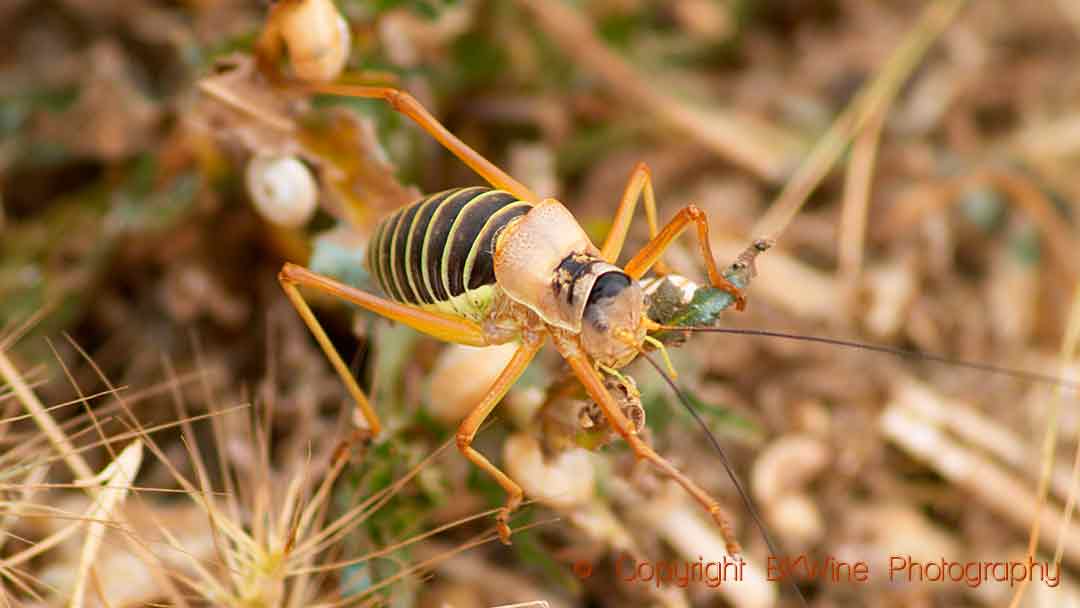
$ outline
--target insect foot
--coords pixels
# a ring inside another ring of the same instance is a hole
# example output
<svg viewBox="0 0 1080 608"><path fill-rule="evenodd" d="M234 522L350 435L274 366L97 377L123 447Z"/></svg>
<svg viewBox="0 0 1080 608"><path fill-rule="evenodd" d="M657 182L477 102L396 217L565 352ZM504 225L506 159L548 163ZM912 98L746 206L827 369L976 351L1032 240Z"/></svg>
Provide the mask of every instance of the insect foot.
<svg viewBox="0 0 1080 608"><path fill-rule="evenodd" d="M508 546L512 544L510 537L512 532L508 522L512 512L516 510L522 501L522 494L520 491L509 497L505 506L500 509L496 517L496 523L498 535L500 540L503 544Z"/></svg>
<svg viewBox="0 0 1080 608"><path fill-rule="evenodd" d="M736 537L734 530L731 525L731 520L729 515L716 503L709 506L709 512L713 519L720 529L722 537L724 540L728 554L734 558L738 556L742 553L741 546Z"/></svg>

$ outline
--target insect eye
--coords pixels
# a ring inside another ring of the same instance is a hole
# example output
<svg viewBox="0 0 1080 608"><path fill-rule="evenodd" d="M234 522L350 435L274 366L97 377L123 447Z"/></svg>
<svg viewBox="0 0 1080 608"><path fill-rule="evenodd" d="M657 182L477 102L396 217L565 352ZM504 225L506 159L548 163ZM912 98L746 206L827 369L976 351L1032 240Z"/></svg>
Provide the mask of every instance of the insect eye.
<svg viewBox="0 0 1080 608"><path fill-rule="evenodd" d="M587 305L591 305L601 300L615 296L631 285L631 282L628 276L621 272L607 272L599 277L594 284L592 288L587 301Z"/></svg>

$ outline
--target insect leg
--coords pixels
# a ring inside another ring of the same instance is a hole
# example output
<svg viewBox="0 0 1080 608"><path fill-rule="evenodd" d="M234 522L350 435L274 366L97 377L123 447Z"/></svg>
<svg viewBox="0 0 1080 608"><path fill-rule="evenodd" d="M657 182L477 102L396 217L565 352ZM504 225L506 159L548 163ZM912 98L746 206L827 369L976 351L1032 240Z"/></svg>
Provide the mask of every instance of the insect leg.
<svg viewBox="0 0 1080 608"><path fill-rule="evenodd" d="M643 198L648 225L650 239L655 238L659 233L655 197L651 179L651 172L645 163L639 162L632 172L623 193L609 232L601 249L601 256L610 263L614 264L621 253L638 200ZM657 261L657 271L663 273L668 272L661 261Z"/></svg>
<svg viewBox="0 0 1080 608"><path fill-rule="evenodd" d="M632 279L637 280L656 264L664 251L692 222L696 224L700 252L705 262L709 281L713 287L730 293L735 299L736 309L742 311L745 307L745 297L740 289L730 282L718 271L710 245L708 222L705 212L694 205L689 205L680 210L678 214L627 263L624 270Z"/></svg>
<svg viewBox="0 0 1080 608"><path fill-rule="evenodd" d="M381 426L376 413L327 335L299 290L300 286L313 288L355 304L367 310L409 326L419 331L443 340L476 346L486 345L482 331L476 324L466 320L423 310L386 300L343 284L294 264L286 263L279 274L279 281L296 310L314 336L356 403L373 436L379 433Z"/></svg>
<svg viewBox="0 0 1080 608"><path fill-rule="evenodd" d="M521 503L523 495L521 487L471 445L480 426L505 394L521 375L544 343L542 338L523 341L507 365L479 403L466 417L459 426L456 436L457 445L459 449L470 461L493 477L508 494L507 502L497 515L497 526L500 539L505 544L510 544L509 516Z"/></svg>
<svg viewBox="0 0 1080 608"><path fill-rule="evenodd" d="M594 368L589 359L579 352L573 352L560 346L560 352L593 400L613 427L628 444L638 458L648 460L663 473L675 481L706 509L719 527L726 544L728 553L734 556L742 552L730 523L730 518L717 501L668 461L656 452L635 433L633 425L621 411L616 401L604 386L602 378Z"/></svg>
<svg viewBox="0 0 1080 608"><path fill-rule="evenodd" d="M409 117L464 163L495 187L509 192L520 199L529 202L539 202L538 197L529 189L456 137L410 94L404 91L389 87L365 86L342 84L313 84L303 87L307 90L317 93L384 100L391 105L393 109Z"/></svg>

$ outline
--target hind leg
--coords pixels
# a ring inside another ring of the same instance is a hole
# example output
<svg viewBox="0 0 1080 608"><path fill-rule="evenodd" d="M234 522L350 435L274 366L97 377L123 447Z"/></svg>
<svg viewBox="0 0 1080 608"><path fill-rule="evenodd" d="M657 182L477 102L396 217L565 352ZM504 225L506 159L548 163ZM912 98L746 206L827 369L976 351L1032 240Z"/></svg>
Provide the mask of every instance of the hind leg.
<svg viewBox="0 0 1080 608"><path fill-rule="evenodd" d="M384 299L351 287L297 265L286 263L279 274L279 281L294 307L314 336L353 398L372 435L376 436L381 429L381 424L375 411L301 293L299 287L312 288L345 300L389 319L400 322L424 333L445 341L478 346L487 345L483 333L479 326L469 321L455 317L426 311Z"/></svg>
<svg viewBox="0 0 1080 608"><path fill-rule="evenodd" d="M539 200L536 194L456 137L410 94L404 91L390 87L336 84L302 84L305 90L315 93L384 100L395 110L411 119L465 164L472 169L494 187L507 191L522 200L535 203Z"/></svg>

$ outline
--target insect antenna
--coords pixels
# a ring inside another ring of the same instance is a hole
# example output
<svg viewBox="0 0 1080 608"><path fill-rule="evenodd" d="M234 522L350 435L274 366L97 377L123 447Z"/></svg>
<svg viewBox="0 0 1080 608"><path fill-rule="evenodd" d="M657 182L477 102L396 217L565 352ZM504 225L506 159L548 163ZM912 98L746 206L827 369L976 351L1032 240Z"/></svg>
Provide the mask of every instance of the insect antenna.
<svg viewBox="0 0 1080 608"><path fill-rule="evenodd" d="M700 414L684 393L658 363L645 352L641 350L640 355L644 357L675 393L684 407L691 415L707 437L720 458L723 465L729 477L739 493L746 508L768 547L770 556L776 557L780 556L777 546L773 541L754 503L734 470L732 463L718 440ZM804 607L808 606L806 600L794 579L789 577L787 580Z"/></svg>
<svg viewBox="0 0 1080 608"><path fill-rule="evenodd" d="M927 360L956 367L976 370L1005 376L1034 383L1044 384L1076 390L1080 390L1080 383L1070 381L1056 376L1029 371L1009 368L986 363L970 361L883 345L866 343L850 340L804 335L769 330L700 326L660 326L663 331L677 331L719 333L776 338L826 344L875 352L906 358Z"/></svg>

